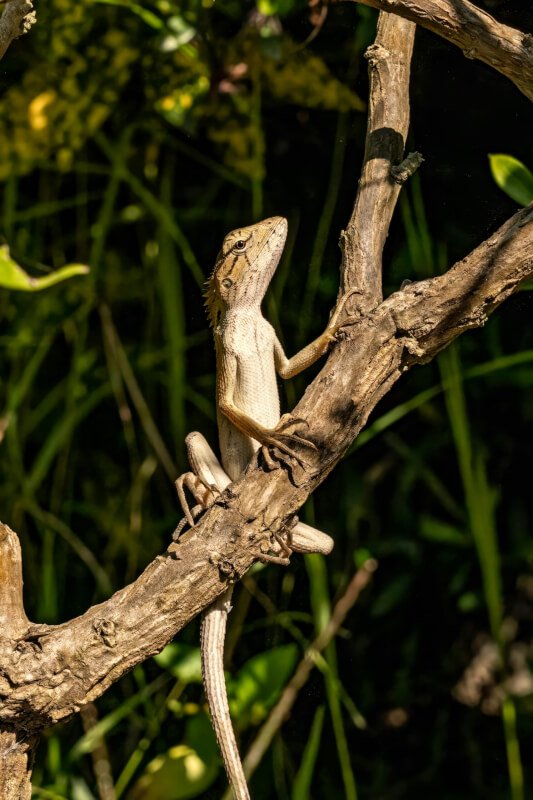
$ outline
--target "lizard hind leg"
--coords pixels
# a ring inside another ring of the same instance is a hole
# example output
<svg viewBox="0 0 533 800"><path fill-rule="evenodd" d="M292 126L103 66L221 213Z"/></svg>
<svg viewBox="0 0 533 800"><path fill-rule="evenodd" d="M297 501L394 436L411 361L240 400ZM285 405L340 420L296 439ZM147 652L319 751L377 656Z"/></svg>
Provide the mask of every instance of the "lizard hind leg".
<svg viewBox="0 0 533 800"><path fill-rule="evenodd" d="M208 507L214 502L215 497L212 487L205 484L197 475L192 472L188 472L181 475L175 482L177 492L181 507L187 521L191 527L194 527L194 517L198 515L199 511ZM188 489L193 496L197 503L195 507L196 514L191 510L184 490Z"/></svg>
<svg viewBox="0 0 533 800"><path fill-rule="evenodd" d="M194 519L202 509L206 509L214 503L218 494L223 491L231 481L223 469L219 461L203 435L197 432L191 432L185 439L189 463L192 470L181 475L175 483L181 507L189 525L194 528ZM191 493L197 504L192 513L186 497L185 488Z"/></svg>

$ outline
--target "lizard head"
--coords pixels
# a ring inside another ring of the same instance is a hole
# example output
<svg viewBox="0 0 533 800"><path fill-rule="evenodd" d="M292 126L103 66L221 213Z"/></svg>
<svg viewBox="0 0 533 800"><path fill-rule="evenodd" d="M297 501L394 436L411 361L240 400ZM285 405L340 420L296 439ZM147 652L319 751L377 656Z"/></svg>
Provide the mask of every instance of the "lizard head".
<svg viewBox="0 0 533 800"><path fill-rule="evenodd" d="M207 283L206 302L211 323L215 328L226 309L232 308L259 306L264 296L281 257L287 234L287 220L282 217L272 217L256 224L232 231L224 239L221 250L217 257L214 270Z"/></svg>

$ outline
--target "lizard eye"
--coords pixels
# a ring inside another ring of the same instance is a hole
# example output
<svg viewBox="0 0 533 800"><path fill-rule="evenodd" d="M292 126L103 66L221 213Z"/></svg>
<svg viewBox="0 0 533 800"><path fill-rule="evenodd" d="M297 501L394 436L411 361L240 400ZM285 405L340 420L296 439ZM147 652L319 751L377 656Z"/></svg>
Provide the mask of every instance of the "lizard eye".
<svg viewBox="0 0 533 800"><path fill-rule="evenodd" d="M229 288L233 285L233 281L230 278L226 278L222 280L222 286L226 287L224 288Z"/></svg>
<svg viewBox="0 0 533 800"><path fill-rule="evenodd" d="M243 240L239 240L233 245L233 250L237 252L241 252L245 250L247 245L247 242Z"/></svg>

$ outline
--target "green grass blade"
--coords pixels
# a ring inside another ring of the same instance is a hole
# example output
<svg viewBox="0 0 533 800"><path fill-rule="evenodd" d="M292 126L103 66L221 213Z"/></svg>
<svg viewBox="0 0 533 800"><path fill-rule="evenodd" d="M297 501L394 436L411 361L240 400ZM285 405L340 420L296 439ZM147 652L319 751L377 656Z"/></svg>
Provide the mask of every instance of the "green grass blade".
<svg viewBox="0 0 533 800"><path fill-rule="evenodd" d="M91 752L99 744L100 740L108 734L126 717L138 706L172 679L165 673L159 676L144 688L122 702L119 707L101 719L86 733L78 740L69 753L69 762L74 762L84 755Z"/></svg>
<svg viewBox="0 0 533 800"><path fill-rule="evenodd" d="M298 331L300 344L308 338L308 323L313 317L312 311L320 282L321 270L328 241L330 234L333 218L339 195L339 190L342 179L346 148L349 132L350 114L346 112L339 112L330 169L328 185L315 237L310 261L300 315L301 324Z"/></svg>
<svg viewBox="0 0 533 800"><path fill-rule="evenodd" d="M100 133L94 138L102 150L112 163L123 181L128 184L130 188L138 197L164 230L171 236L180 249L185 262L198 286L203 287L205 276L188 241L180 227L175 221L171 210L158 200L128 168L121 154L116 152L104 135Z"/></svg>
<svg viewBox="0 0 533 800"><path fill-rule="evenodd" d="M355 777L352 769L339 696L337 689L338 674L335 643L331 642L324 652L325 659L331 671L325 677L326 692L328 701L328 705L332 721L343 782L346 800L357 800L357 791ZM324 557L316 554L304 556L310 584L311 605L315 622L315 630L317 634L322 631L329 621L331 610L327 581L327 573Z"/></svg>
<svg viewBox="0 0 533 800"><path fill-rule="evenodd" d="M167 363L169 415L175 454L183 454L184 448L183 444L186 432L185 389L187 383L186 368L185 310L180 262L176 255L175 243L164 227L160 225L159 242L159 252L157 261L158 275L158 286L163 314L164 338L167 344ZM161 185L161 203L167 207L171 207L173 164L173 158L165 165Z"/></svg>
<svg viewBox="0 0 533 800"><path fill-rule="evenodd" d="M488 484L483 456L480 451L473 446L462 380L458 343L454 343L440 355L438 361L446 385L445 398L460 469L471 533L476 547L482 578L485 603L488 613L492 637L497 643L505 663L505 643L502 636L503 606L502 569L497 536L495 516L495 493ZM503 709L503 721L509 777L512 800L524 800L523 772L516 729L516 714L513 699L505 698Z"/></svg>
<svg viewBox="0 0 533 800"><path fill-rule="evenodd" d="M323 727L325 712L324 706L320 706L315 713L309 736L298 771L293 784L291 796L292 800L308 800L311 796L311 790L315 766L318 756Z"/></svg>
<svg viewBox="0 0 533 800"><path fill-rule="evenodd" d="M517 731L516 709L514 701L511 697L506 697L504 701L502 710L506 744L507 758L512 800L524 800L525 794L524 777Z"/></svg>
<svg viewBox="0 0 533 800"><path fill-rule="evenodd" d="M52 463L75 429L101 402L111 394L111 386L107 383L95 389L82 401L73 408L55 424L41 449L34 460L32 468L27 478L26 489L31 494L37 490L49 472Z"/></svg>
<svg viewBox="0 0 533 800"><path fill-rule="evenodd" d="M363 431L359 435L357 439L348 451L348 455L363 446L413 411L421 407L444 391L448 384L445 379L441 384L429 388L423 391L379 417ZM489 375L495 372L528 363L533 362L533 350L527 350L518 353L499 357L469 369L463 374L464 381Z"/></svg>

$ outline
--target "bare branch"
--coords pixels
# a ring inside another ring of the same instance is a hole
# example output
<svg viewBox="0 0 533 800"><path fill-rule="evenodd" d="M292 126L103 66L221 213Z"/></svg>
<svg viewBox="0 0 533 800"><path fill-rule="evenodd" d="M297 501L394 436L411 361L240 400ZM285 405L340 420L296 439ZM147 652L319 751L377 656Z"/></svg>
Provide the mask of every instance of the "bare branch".
<svg viewBox="0 0 533 800"><path fill-rule="evenodd" d="M480 60L497 70L511 80L529 99L533 100L533 35L500 23L489 14L466 0L356 0L356 2L403 17L435 33L459 47L467 58Z"/></svg>
<svg viewBox="0 0 533 800"><path fill-rule="evenodd" d="M285 687L279 699L249 749L243 761L246 777L250 778L270 746L274 737L290 713L300 691L308 680L317 661L317 656L327 647L339 630L349 612L357 601L361 593L370 582L377 567L377 561L369 559L354 574L343 595L336 604L327 625L306 650L292 677ZM225 793L223 800L229 800L229 793Z"/></svg>
<svg viewBox="0 0 533 800"><path fill-rule="evenodd" d="M368 48L366 55L369 62L370 78L369 110L363 167L354 209L346 231L342 234L343 264L341 268L344 290L356 288L358 292L357 309L361 312L374 308L382 298L382 251L401 186L391 175L391 168L402 161L409 122L409 85L410 65L416 25L392 15L381 13L375 43Z"/></svg>
<svg viewBox="0 0 533 800"><path fill-rule="evenodd" d="M33 0L7 0L6 4L0 17L0 59L3 57L13 40L28 32L36 20L36 13L33 9Z"/></svg>
<svg viewBox="0 0 533 800"><path fill-rule="evenodd" d="M442 276L412 284L396 293L360 320L336 347L294 411L297 416L308 420L318 451L311 471L290 475L283 469L267 472L252 463L242 478L228 489L198 523L163 555L156 558L136 581L80 617L58 626L33 625L18 642L0 638L0 722L23 721L30 730L68 717L102 693L132 667L160 650L177 632L224 591L229 581L239 579L260 555L261 545L273 532L282 530L286 521L324 479L364 425L372 409L402 374L414 364L428 361L460 333L485 323L487 316L533 272L533 208L518 212L485 242Z"/></svg>

